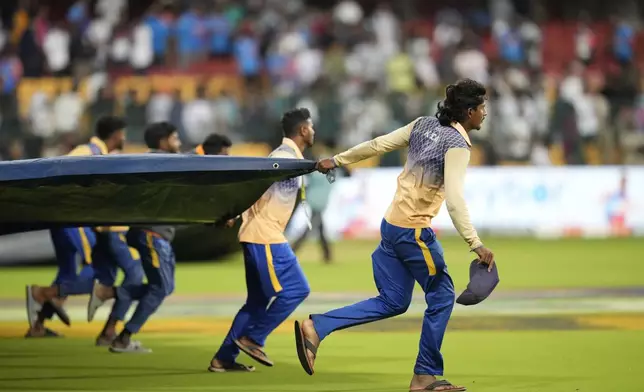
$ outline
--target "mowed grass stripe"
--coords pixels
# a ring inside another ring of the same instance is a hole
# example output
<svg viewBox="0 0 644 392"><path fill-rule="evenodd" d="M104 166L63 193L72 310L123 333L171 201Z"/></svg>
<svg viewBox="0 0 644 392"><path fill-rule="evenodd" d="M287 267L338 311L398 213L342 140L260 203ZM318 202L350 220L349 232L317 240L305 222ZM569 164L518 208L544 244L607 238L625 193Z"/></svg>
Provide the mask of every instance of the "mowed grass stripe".
<svg viewBox="0 0 644 392"><path fill-rule="evenodd" d="M496 253L501 280L498 290L555 289L576 288L629 287L641 286L644 269L641 256L644 252L644 241L638 238L595 240L572 239L554 240L499 238L486 238L486 244ZM321 261L317 244L311 242L300 252L299 257L313 292L327 293L338 292L374 292L374 286L370 255L377 245L377 241L345 241L334 244L335 262L327 266ZM179 263L176 274L176 294L195 295L205 294L238 295L245 293L244 273L241 255L237 254L220 263ZM22 298L25 284L48 284L54 279L55 267L20 268L1 268L0 273L0 298ZM442 240L448 267L457 289L462 290L467 285L469 263L474 257L459 238L449 237Z"/></svg>
<svg viewBox="0 0 644 392"><path fill-rule="evenodd" d="M266 350L277 365L272 368L258 367L257 372L249 374L213 374L205 371L209 361L223 339L223 334L212 335L188 333L164 335L142 334L143 343L155 351L150 355L113 355L103 348L93 347L91 339L77 338L46 340L0 339L0 391L79 391L198 391L327 392L406 391L413 370L418 348L418 333L375 332L349 333L341 331L330 336L322 345L316 363L316 374L312 377L305 374L298 363L292 336L284 333L273 334L267 342ZM443 346L447 379L477 392L543 391L554 392L570 392L641 391L639 364L644 363L644 331L577 330L573 331L462 331L447 333ZM253 362L243 354L238 361L249 364Z"/></svg>
<svg viewBox="0 0 644 392"><path fill-rule="evenodd" d="M644 331L644 314L596 314L592 315L521 316L488 316L480 318L464 317L453 317L450 322L448 331L500 330L517 331L552 330L625 330ZM139 336L143 339L147 336L158 334L191 334L214 335L226 334L231 324L231 319L223 318L204 318L151 319ZM422 318L416 317L400 317L380 321L349 329L348 332L356 333L367 332L420 332L422 325ZM58 321L52 321L48 326L66 336L73 337L95 337L100 331L102 326L99 322L91 323L80 323L68 328ZM23 336L27 329L26 322L0 322L0 338L18 338ZM292 333L292 327L294 319L289 319L277 328L274 333L283 334Z"/></svg>

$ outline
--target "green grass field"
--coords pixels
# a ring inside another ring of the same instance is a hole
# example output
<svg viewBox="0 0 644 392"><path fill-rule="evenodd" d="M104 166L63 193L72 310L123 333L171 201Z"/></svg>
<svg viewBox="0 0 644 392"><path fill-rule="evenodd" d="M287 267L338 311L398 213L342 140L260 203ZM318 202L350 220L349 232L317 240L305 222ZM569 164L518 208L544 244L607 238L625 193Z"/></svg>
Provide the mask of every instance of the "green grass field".
<svg viewBox="0 0 644 392"><path fill-rule="evenodd" d="M51 326L66 333L66 339L27 340L20 337L27 324L21 320L0 322L0 360L0 391L294 391L328 392L335 391L406 391L417 352L420 323L420 313L405 319L395 319L335 333L321 347L314 377L307 376L297 362L289 320L270 337L266 349L277 365L272 368L259 367L253 374L212 374L205 371L209 360L225 335L229 319L184 317L154 319L138 338L155 351L149 355L115 355L93 345L93 338L102 326L100 320L90 324L75 319L72 328L64 329L58 321ZM638 379L644 362L644 312L601 314L569 316L458 315L452 321L444 342L446 379L480 392L533 391L573 392L643 391ZM640 239L539 241L526 239L490 239L487 244L496 253L502 282L498 289L506 293L521 290L544 292L555 289L580 288L618 288L642 286L644 242ZM371 272L370 254L376 243L367 241L336 243L336 262L331 265L322 265L314 243L305 248L300 258L314 293L375 293ZM238 257L218 264L178 264L176 297L199 297L243 293L243 269ZM47 283L52 279L53 268L7 268L0 270L0 305L18 307L27 283ZM467 266L473 257L459 239L445 238L443 242L450 271L460 291L467 282ZM240 362L251 364L251 360L241 355Z"/></svg>
<svg viewBox="0 0 644 392"><path fill-rule="evenodd" d="M606 287L624 287L642 285L644 273L644 264L641 260L644 249L644 241L635 238L629 239L594 240L572 239L539 241L528 239L490 239L486 243L496 254L501 280L498 290ZM314 292L372 292L374 288L371 270L371 254L378 243L371 241L338 242L335 247L336 262L328 266L321 263L316 247L312 243L303 249L300 259L310 284ZM178 264L176 294L220 294L243 293L245 289L240 282L244 281L240 255L223 262L214 264ZM45 284L51 281L54 269L50 267L36 268L7 268L0 271L0 298L21 297L26 283ZM442 240L448 267L456 285L461 288L467 283L469 263L474 257L460 239L450 237Z"/></svg>
<svg viewBox="0 0 644 392"><path fill-rule="evenodd" d="M253 374L212 374L205 371L214 350L220 342L221 336L154 335L146 337L146 343L155 348L155 352L146 356L115 355L89 345L87 340L73 339L39 342L20 340L0 341L4 348L0 354L0 391L222 391L259 391L268 392L297 391L325 392L332 391L406 391L415 359L418 337L413 333L343 332L329 338L320 351L315 375L311 377L305 374L297 361L291 334L278 333L270 338L270 352L277 364L272 368L261 367ZM640 349L644 346L644 335L640 332L614 331L575 331L571 332L456 332L448 334L444 349L447 378L478 392L541 391L564 392L587 391L642 391L639 378L644 357ZM250 363L246 357L240 360Z"/></svg>

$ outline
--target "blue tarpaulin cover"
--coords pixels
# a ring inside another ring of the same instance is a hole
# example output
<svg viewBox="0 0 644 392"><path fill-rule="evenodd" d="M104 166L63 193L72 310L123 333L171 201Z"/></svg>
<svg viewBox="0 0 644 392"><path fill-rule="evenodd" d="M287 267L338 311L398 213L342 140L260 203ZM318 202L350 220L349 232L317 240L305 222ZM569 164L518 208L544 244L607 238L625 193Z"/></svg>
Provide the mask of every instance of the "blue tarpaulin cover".
<svg viewBox="0 0 644 392"><path fill-rule="evenodd" d="M139 154L135 155L113 155L82 157L63 157L5 162L0 162L0 234L63 226L87 226L110 225L214 223L240 214L252 205L274 182L312 172L315 165L313 161L278 158L262 158L168 154Z"/></svg>

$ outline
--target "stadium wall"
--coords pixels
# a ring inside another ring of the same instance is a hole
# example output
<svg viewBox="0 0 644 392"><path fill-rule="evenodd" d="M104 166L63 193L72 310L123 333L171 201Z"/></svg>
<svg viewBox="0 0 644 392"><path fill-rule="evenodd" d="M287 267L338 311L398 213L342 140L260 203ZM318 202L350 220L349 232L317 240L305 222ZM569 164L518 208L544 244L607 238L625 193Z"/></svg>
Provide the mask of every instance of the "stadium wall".
<svg viewBox="0 0 644 392"><path fill-rule="evenodd" d="M576 236L600 237L640 235L644 234L644 167L570 167L476 167L469 170L465 186L466 198L474 225L482 233L496 235L511 235L549 237ZM356 169L352 176L338 180L331 194L329 205L324 215L327 234L335 239L368 238L378 238L381 220L393 197L400 168ZM444 205L432 225L439 232L454 234L453 227ZM294 237L307 226L301 206L296 212L289 230L289 236Z"/></svg>

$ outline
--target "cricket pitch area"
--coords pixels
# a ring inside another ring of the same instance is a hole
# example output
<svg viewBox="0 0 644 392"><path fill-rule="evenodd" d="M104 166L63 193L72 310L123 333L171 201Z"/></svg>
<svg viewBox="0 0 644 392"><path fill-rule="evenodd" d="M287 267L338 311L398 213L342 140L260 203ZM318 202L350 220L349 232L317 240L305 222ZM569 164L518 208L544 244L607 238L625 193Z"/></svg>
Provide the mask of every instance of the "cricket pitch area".
<svg viewBox="0 0 644 392"><path fill-rule="evenodd" d="M409 311L403 316L337 332L326 338L320 349L314 377L306 375L299 365L292 334L292 320L375 296L369 256L375 245L374 241L336 243L334 265L321 264L315 244L308 245L299 256L313 292L295 314L269 337L265 350L275 362L274 368L263 367L241 353L239 362L256 365L257 372L242 374L214 374L206 371L209 361L223 339L235 313L244 301L243 268L237 257L220 264L178 264L176 291L136 338L153 350L152 354L128 355L111 353L92 344L110 310L108 305L100 310L93 323L86 323L86 296L69 300L67 308L73 322L70 328L56 320L48 325L66 337L51 339L23 339L27 326L23 295L25 283L48 283L53 277L53 268L7 268L0 270L0 391L310 391L315 392L350 391L406 391L413 369L425 304L422 294L417 291ZM643 391L638 378L644 367L644 246L641 239L544 241L495 238L487 243L497 253L501 283L494 294L482 304L471 307L456 306L443 345L446 368L445 378L472 391L490 392L521 391ZM467 267L472 257L458 240L443 239L449 269L459 293L467 284Z"/></svg>

